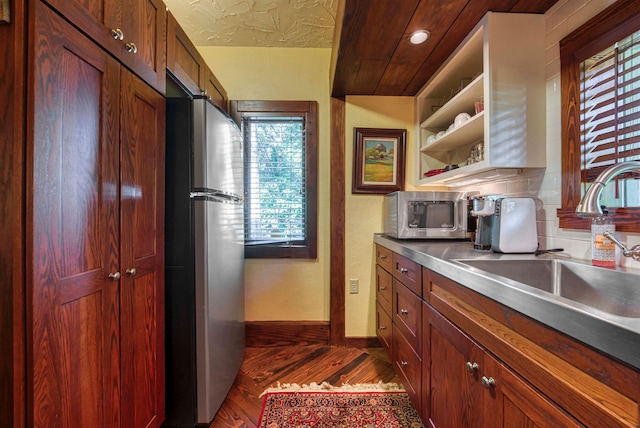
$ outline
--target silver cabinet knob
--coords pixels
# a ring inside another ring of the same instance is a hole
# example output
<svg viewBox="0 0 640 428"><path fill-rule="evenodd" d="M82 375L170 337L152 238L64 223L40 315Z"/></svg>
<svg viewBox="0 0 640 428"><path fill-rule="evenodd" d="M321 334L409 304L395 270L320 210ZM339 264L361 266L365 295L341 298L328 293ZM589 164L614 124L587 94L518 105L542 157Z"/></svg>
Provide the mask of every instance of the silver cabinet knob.
<svg viewBox="0 0 640 428"><path fill-rule="evenodd" d="M406 268L400 268L400 272L403 274L406 274L408 271L408 269Z"/></svg>
<svg viewBox="0 0 640 428"><path fill-rule="evenodd" d="M125 271L127 275L132 276L136 275L137 272L136 268L130 268Z"/></svg>
<svg viewBox="0 0 640 428"><path fill-rule="evenodd" d="M495 380L491 377L488 378L484 376L481 378L481 382L484 388L489 389L494 388L495 386Z"/></svg>
<svg viewBox="0 0 640 428"><path fill-rule="evenodd" d="M121 42L124 38L124 35L121 29L117 28L115 29L111 29L110 33L115 40L120 40Z"/></svg>
<svg viewBox="0 0 640 428"><path fill-rule="evenodd" d="M401 362L400 364L404 367L408 366L408 362L406 361L401 361Z"/></svg>
<svg viewBox="0 0 640 428"><path fill-rule="evenodd" d="M466 368L468 372L474 372L478 371L479 367L477 363L475 362L467 362L466 364Z"/></svg>
<svg viewBox="0 0 640 428"><path fill-rule="evenodd" d="M381 326L380 325L379 330L386 330L387 327L385 326Z"/></svg>
<svg viewBox="0 0 640 428"><path fill-rule="evenodd" d="M119 280L121 276L120 272L116 272L114 273L109 273L109 276L108 274L109 279L115 281Z"/></svg>
<svg viewBox="0 0 640 428"><path fill-rule="evenodd" d="M380 255L380 259L383 260L384 260L388 257L385 255Z"/></svg>
<svg viewBox="0 0 640 428"><path fill-rule="evenodd" d="M383 291L387 289L387 287L385 286L380 286L379 289L379 291Z"/></svg>
<svg viewBox="0 0 640 428"><path fill-rule="evenodd" d="M125 49L126 47L127 52L134 54L138 53L137 52L137 46L135 45L136 44L132 42L130 43L125 44Z"/></svg>
<svg viewBox="0 0 640 428"><path fill-rule="evenodd" d="M404 309L401 309L400 312L402 315L406 315L408 314L408 310Z"/></svg>

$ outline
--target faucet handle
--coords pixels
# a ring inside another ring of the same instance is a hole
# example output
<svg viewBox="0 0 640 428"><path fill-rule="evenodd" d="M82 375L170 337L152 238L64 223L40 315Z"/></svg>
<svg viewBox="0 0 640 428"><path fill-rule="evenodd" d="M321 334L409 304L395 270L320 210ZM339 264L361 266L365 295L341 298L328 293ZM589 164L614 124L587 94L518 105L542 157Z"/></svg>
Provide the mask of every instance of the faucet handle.
<svg viewBox="0 0 640 428"><path fill-rule="evenodd" d="M633 247L629 249L621 242L610 232L603 232L603 236L610 240L620 248L622 249L623 253L622 253L624 257L632 257L634 261L640 261L640 244Z"/></svg>

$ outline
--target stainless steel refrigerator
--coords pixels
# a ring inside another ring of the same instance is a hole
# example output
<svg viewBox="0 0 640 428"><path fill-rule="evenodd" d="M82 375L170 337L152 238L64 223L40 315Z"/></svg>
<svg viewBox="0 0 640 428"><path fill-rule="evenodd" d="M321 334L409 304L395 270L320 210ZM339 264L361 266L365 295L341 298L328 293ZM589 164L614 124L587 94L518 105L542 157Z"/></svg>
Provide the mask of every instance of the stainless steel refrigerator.
<svg viewBox="0 0 640 428"><path fill-rule="evenodd" d="M243 279L244 257L243 182L243 151L241 134L234 122L221 110L203 98L193 99L172 85L167 97L166 232L166 356L167 412L166 427L209 426L225 398L239 370L244 350L244 298Z"/></svg>

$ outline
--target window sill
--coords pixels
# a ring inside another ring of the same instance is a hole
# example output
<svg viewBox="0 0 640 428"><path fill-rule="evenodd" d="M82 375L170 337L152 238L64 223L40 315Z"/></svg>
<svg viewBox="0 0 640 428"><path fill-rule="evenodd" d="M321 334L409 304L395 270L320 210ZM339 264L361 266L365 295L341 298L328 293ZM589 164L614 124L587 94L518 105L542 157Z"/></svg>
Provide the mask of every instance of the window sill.
<svg viewBox="0 0 640 428"><path fill-rule="evenodd" d="M616 227L616 231L625 232L640 233L640 208L634 207L632 208L608 208L609 212L612 217ZM559 228L569 229L590 230L592 219L578 217L575 213L575 208L561 208L557 210L557 216L559 219Z"/></svg>
<svg viewBox="0 0 640 428"><path fill-rule="evenodd" d="M259 246L245 246L245 259L260 258L286 258L309 259L317 259L317 249L313 246L287 246L265 245Z"/></svg>

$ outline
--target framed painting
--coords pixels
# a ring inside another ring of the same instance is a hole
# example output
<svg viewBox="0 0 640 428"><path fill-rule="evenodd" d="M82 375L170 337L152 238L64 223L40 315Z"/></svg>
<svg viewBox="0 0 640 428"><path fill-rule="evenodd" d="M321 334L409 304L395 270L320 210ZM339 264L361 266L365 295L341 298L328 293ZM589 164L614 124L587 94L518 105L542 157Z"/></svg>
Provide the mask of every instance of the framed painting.
<svg viewBox="0 0 640 428"><path fill-rule="evenodd" d="M399 129L354 128L354 159L352 193L377 194L385 194L395 191L404 190L406 129Z"/></svg>

